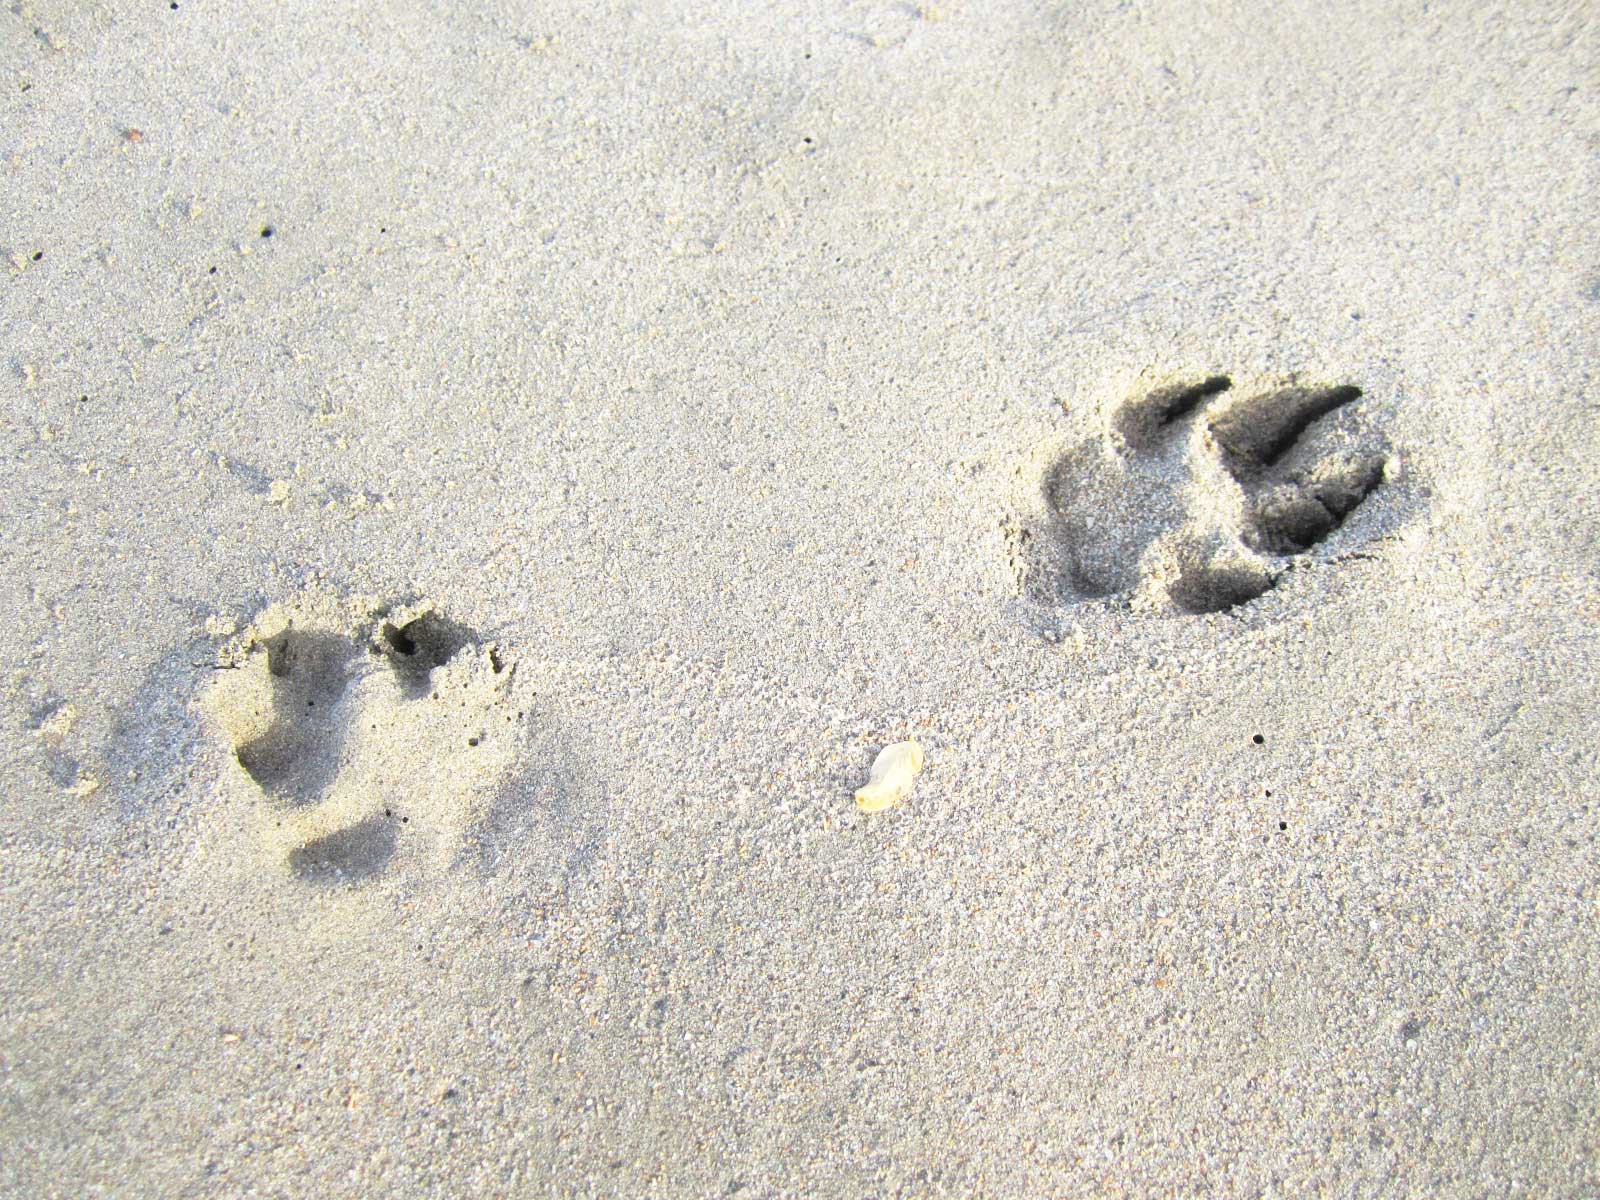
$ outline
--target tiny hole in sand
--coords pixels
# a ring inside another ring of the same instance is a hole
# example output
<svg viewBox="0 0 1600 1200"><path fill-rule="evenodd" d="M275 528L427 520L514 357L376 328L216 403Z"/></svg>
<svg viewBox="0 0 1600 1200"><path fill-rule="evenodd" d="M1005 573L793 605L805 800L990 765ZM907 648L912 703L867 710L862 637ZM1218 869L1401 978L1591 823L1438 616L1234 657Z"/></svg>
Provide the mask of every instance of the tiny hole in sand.
<svg viewBox="0 0 1600 1200"><path fill-rule="evenodd" d="M266 225L261 229L260 236L262 238L269 238L273 236L275 231L272 225Z"/></svg>
<svg viewBox="0 0 1600 1200"><path fill-rule="evenodd" d="M207 273L213 275L217 273L217 266L210 266Z"/></svg>
<svg viewBox="0 0 1600 1200"><path fill-rule="evenodd" d="M1279 827L1280 831L1286 831L1288 827L1286 821L1279 821Z"/></svg>
<svg viewBox="0 0 1600 1200"><path fill-rule="evenodd" d="M414 655L417 649L416 643L403 628L398 628L392 625L385 625L383 629L383 636L392 648L398 653L408 657Z"/></svg>
<svg viewBox="0 0 1600 1200"><path fill-rule="evenodd" d="M37 262L41 260L43 256L43 250L37 251L32 255L32 261Z"/></svg>
<svg viewBox="0 0 1600 1200"><path fill-rule="evenodd" d="M1261 745L1264 744L1264 736L1258 733L1252 736L1252 742L1257 745Z"/></svg>
<svg viewBox="0 0 1600 1200"><path fill-rule="evenodd" d="M480 740L478 737L472 737L468 739L468 745L471 747L478 747Z"/></svg>

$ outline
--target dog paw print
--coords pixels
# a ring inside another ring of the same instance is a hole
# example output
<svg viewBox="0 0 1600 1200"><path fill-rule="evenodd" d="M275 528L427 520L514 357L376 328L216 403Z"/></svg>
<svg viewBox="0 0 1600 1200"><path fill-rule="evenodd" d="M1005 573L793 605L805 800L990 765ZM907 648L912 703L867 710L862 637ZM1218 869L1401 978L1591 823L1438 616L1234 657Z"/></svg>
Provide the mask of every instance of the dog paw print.
<svg viewBox="0 0 1600 1200"><path fill-rule="evenodd" d="M1052 603L1123 597L1138 609L1196 614L1222 611L1249 602L1271 589L1289 565L1339 528L1384 480L1387 459L1380 442L1352 416L1362 390L1355 386L1281 386L1236 394L1230 379L1221 375L1157 387L1113 411L1105 435L1072 449L1047 470L1043 484L1044 519L1023 533L1023 581L1034 598Z"/></svg>
<svg viewBox="0 0 1600 1200"><path fill-rule="evenodd" d="M266 854L294 876L311 883L361 882L406 862L420 866L448 864L486 815L517 759L519 723L510 698L514 668L466 629L427 604L392 611L365 601L306 597L264 613L228 653L205 703L212 719L228 740Z"/></svg>

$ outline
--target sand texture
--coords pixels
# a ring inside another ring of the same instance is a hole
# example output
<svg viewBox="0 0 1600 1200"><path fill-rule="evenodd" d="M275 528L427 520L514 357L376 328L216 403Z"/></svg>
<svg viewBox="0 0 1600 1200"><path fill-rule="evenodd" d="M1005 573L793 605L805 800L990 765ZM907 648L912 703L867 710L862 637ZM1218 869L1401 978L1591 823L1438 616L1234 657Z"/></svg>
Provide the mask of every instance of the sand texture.
<svg viewBox="0 0 1600 1200"><path fill-rule="evenodd" d="M611 3L18 0L0 11L0 806L0 1194L19 1196L1600 1197L1600 67L1600 17L1579 3ZM922 771L878 813L854 801L883 747L915 741Z"/></svg>

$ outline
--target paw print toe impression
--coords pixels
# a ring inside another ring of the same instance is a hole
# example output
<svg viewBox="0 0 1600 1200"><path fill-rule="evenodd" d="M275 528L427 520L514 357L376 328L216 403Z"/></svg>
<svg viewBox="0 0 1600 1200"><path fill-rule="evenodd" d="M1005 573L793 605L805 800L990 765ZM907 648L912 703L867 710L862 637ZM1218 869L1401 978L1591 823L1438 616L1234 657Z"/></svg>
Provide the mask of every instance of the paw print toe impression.
<svg viewBox="0 0 1600 1200"><path fill-rule="evenodd" d="M1028 531L1024 583L1033 598L1050 604L1122 597L1142 610L1211 613L1245 604L1271 589L1294 556L1306 553L1337 529L1384 480L1386 458L1381 445L1349 411L1362 394L1356 385L1279 387L1238 394L1227 376L1216 375L1156 388L1113 411L1105 435L1071 449L1050 468L1044 481L1044 528Z"/></svg>

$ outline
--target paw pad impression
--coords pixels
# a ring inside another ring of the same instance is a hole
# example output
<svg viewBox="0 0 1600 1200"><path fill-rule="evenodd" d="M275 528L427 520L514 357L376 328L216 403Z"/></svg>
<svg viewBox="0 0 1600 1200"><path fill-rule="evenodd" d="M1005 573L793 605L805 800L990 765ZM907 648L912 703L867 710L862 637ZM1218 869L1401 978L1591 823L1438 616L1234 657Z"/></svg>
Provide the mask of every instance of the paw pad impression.
<svg viewBox="0 0 1600 1200"><path fill-rule="evenodd" d="M205 708L232 748L240 783L260 801L247 809L260 826L264 852L296 877L312 882L358 882L376 876L398 862L449 861L484 819L517 760L521 733L510 695L514 669L498 652L428 603L392 609L369 600L310 595L267 609L224 655L224 665L205 700Z"/></svg>
<svg viewBox="0 0 1600 1200"><path fill-rule="evenodd" d="M1340 526L1384 480L1386 459L1380 442L1337 416L1362 396L1357 386L1283 386L1235 395L1229 377L1215 375L1156 388L1114 410L1105 435L1068 451L1045 473L1043 526L1026 532L1025 582L1035 599L1050 602L1126 597L1138 608L1194 613L1223 611L1254 599L1272 588L1292 557L1309 551Z"/></svg>

